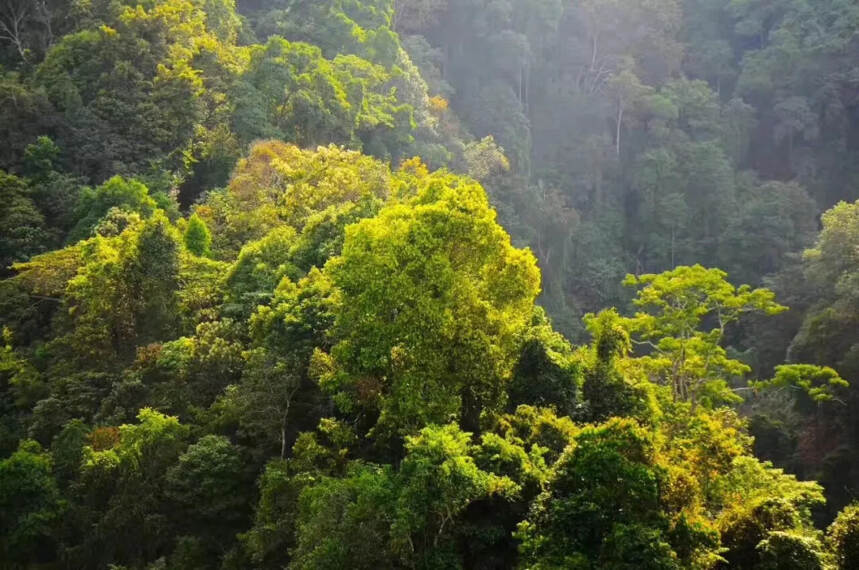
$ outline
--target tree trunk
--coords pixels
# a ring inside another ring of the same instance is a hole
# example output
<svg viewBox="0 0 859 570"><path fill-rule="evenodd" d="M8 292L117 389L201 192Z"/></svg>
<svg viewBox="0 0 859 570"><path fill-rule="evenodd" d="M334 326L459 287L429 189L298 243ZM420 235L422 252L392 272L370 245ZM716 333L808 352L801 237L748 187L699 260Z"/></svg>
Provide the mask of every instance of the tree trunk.
<svg viewBox="0 0 859 570"><path fill-rule="evenodd" d="M286 442L286 424L285 419L281 424L280 432L281 436L281 443L280 458L283 459L285 458Z"/></svg>

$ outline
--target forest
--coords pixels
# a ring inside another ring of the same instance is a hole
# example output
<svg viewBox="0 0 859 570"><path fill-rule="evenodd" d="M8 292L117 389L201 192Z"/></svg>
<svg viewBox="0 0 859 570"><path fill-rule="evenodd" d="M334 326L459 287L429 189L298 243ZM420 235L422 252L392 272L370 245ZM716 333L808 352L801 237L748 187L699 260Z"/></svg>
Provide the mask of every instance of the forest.
<svg viewBox="0 0 859 570"><path fill-rule="evenodd" d="M380 570L681 570L859 570L859 4L853 0L0 0L0 568L12 570Z"/></svg>

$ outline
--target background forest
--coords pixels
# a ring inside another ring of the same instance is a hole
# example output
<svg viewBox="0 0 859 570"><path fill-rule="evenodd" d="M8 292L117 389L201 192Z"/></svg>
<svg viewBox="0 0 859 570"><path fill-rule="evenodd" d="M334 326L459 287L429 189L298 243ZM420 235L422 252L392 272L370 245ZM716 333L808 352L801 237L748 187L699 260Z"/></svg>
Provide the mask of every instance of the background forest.
<svg viewBox="0 0 859 570"><path fill-rule="evenodd" d="M0 0L0 567L14 569L447 569L859 569L859 343L859 4L850 0Z"/></svg>

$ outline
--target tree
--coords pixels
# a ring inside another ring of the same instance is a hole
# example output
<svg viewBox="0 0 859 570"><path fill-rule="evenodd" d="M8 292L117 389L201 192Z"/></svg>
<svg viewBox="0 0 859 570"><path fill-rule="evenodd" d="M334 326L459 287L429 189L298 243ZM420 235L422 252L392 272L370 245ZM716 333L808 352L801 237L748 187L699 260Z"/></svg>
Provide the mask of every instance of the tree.
<svg viewBox="0 0 859 570"><path fill-rule="evenodd" d="M790 366L784 367L782 376L786 384L798 386L795 410L804 411L800 446L814 452L808 452L804 463L815 465L827 489L828 506L831 516L851 501L854 492L852 460L855 455L843 434L851 432L856 425L854 412L857 401L856 381L859 376L859 337L856 333L859 314L856 310L856 284L859 280L859 258L855 252L859 240L859 204L841 202L822 215L823 227L814 246L804 252L802 266L805 282L800 284L807 289L800 299L809 306L788 351ZM792 365L804 362L818 365L805 368ZM850 384L845 390L844 381Z"/></svg>
<svg viewBox="0 0 859 570"><path fill-rule="evenodd" d="M0 526L2 538L0 542L4 560L8 563L26 565L31 562L50 563L56 554L54 542L57 526L60 521L66 506L53 475L51 458L36 441L27 440L21 442L17 451L7 458L0 461Z"/></svg>
<svg viewBox="0 0 859 570"><path fill-rule="evenodd" d="M48 136L39 136L34 143L27 145L24 151L22 172L27 177L34 203L45 218L46 226L50 229L52 243L57 243L64 237L76 221L74 215L82 184L81 179L64 172L61 149Z"/></svg>
<svg viewBox="0 0 859 570"><path fill-rule="evenodd" d="M84 448L84 457L81 476L83 515L82 523L93 530L82 539L84 548L76 550L77 564L93 566L115 562L129 564L150 562L165 554L175 537L174 532L175 527L168 517L167 474L186 448L190 428L179 423L177 418L164 415L146 407L137 415L138 423L94 431L90 438L91 444Z"/></svg>
<svg viewBox="0 0 859 570"><path fill-rule="evenodd" d="M551 408L540 408L522 405L513 412L499 417L492 429L483 432L473 454L476 465L505 483L502 492L478 500L463 513L459 534L467 540L461 547L463 566L485 568L515 565L519 544L514 531L527 514L550 477L552 468L567 446L571 445L579 429L569 417L560 416Z"/></svg>
<svg viewBox="0 0 859 570"><path fill-rule="evenodd" d="M636 417L645 412L645 395L643 387L631 385L633 378L628 378L621 370L620 361L627 358L631 349L631 344L628 331L623 327L623 320L614 309L602 311L599 315L587 315L585 319L586 325L593 338L593 345L587 362L582 389L582 394L587 402L588 408L585 414L588 420L598 422L607 420L611 417Z"/></svg>
<svg viewBox="0 0 859 570"><path fill-rule="evenodd" d="M793 506L787 502L769 498L741 513L727 518L723 521L722 538L727 551L724 555L729 568L823 568L819 553L820 546L813 537L795 531L807 530L800 527L799 517Z"/></svg>
<svg viewBox="0 0 859 570"><path fill-rule="evenodd" d="M45 250L50 241L49 235L45 229L45 219L32 200L31 193L24 180L0 170L0 200L4 205L0 218L0 276L8 276L10 266L15 262L26 261L32 256Z"/></svg>
<svg viewBox="0 0 859 570"><path fill-rule="evenodd" d="M62 285L64 305L71 309L57 330L56 347L61 357L54 362L61 367L73 366L77 363L87 367L95 363L108 370L119 362L132 360L137 346L160 340L168 340L178 336L180 321L178 298L181 241L177 231L162 213L158 212L145 222L138 222L114 238L98 237L88 242L78 273Z"/></svg>
<svg viewBox="0 0 859 570"><path fill-rule="evenodd" d="M19 74L4 72L0 76L0 134L7 143L0 153L0 168L9 169L20 164L26 147L47 130L52 118L51 104L44 93L33 91Z"/></svg>
<svg viewBox="0 0 859 570"><path fill-rule="evenodd" d="M224 310L229 314L236 314L244 318L250 316L258 306L268 305L277 287L284 278L298 279L302 272L290 262L289 249L296 239L295 231L290 227L281 227L273 230L260 239L247 242L238 254L238 257L230 267L226 277L226 297L227 305Z"/></svg>
<svg viewBox="0 0 859 570"><path fill-rule="evenodd" d="M649 92L648 87L640 82L639 78L629 68L622 68L607 81L608 88L615 98L615 147L616 155L620 157L622 130L626 113L645 95Z"/></svg>
<svg viewBox="0 0 859 570"><path fill-rule="evenodd" d="M34 84L43 89L54 109L53 116L67 126L59 132L58 143L66 150L74 171L98 184L114 174L146 176L153 189L166 192L194 166L204 168L197 151L209 137L209 131L225 120L219 109L227 86L236 70L234 35L229 32L229 20L235 20L234 4L227 2L166 2L159 0L138 8L124 5L108 8L104 3L80 6L68 11L69 33L61 37L47 53L34 74Z"/></svg>
<svg viewBox="0 0 859 570"><path fill-rule="evenodd" d="M815 541L808 538L785 532L772 532L757 548L760 554L761 562L758 567L762 569L781 570L801 569L818 570L825 568L822 555L819 550L819 546Z"/></svg>
<svg viewBox="0 0 859 570"><path fill-rule="evenodd" d="M184 240L185 246L192 254L205 257L209 255L212 238L208 228L203 220L195 214L189 218L184 235Z"/></svg>
<svg viewBox="0 0 859 570"><path fill-rule="evenodd" d="M859 241L859 202L855 203L840 202L822 215L822 229L815 245L804 253L809 278L819 285L830 284L837 284L845 272L852 271L856 264L858 255L855 250L855 246Z"/></svg>
<svg viewBox="0 0 859 570"><path fill-rule="evenodd" d="M271 307L260 306L250 322L254 348L245 353L246 363L242 381L229 395L243 413L240 422L246 430L265 437L268 441L276 444L282 459L286 456L290 441L300 428L311 429L316 425L320 406L317 387L310 379L313 350L329 350L331 345L330 332L340 305L339 297L328 276L314 269L296 285L285 278L275 291Z"/></svg>
<svg viewBox="0 0 859 570"><path fill-rule="evenodd" d="M859 567L859 508L855 505L849 505L842 510L827 530L827 542L834 556L838 570L853 570Z"/></svg>
<svg viewBox="0 0 859 570"><path fill-rule="evenodd" d="M265 568L284 568L289 560L288 550L294 546L295 526L298 495L302 486L296 482L286 460L273 460L266 464L257 482L260 497L256 508L252 527L240 537L243 544L253 562Z"/></svg>
<svg viewBox="0 0 859 570"><path fill-rule="evenodd" d="M775 302L773 292L763 288L753 289L746 284L737 288L725 280L726 274L718 269L708 269L698 265L691 267L681 267L656 275L628 276L624 284L640 288L633 303L643 310L625 322L636 343L650 349L652 353L642 358L642 362L651 375L670 386L675 399L711 406L727 401L737 401L738 397L729 389L726 380L732 376L741 376L751 370L747 365L736 359L730 358L721 344L728 326L736 322L745 315L754 312L776 314L786 309Z"/></svg>
<svg viewBox="0 0 859 570"><path fill-rule="evenodd" d="M470 434L463 432L455 425L424 427L418 435L406 437L405 454L397 476L400 488L394 512L395 518L391 528L392 545L404 564L429 568L446 566L456 555L452 541L457 529L457 520L472 502L494 495L502 495L515 489L513 481L481 470L471 456Z"/></svg>
<svg viewBox="0 0 859 570"><path fill-rule="evenodd" d="M148 188L138 180L127 180L119 176L115 176L95 189L83 188L75 212L76 224L69 234L68 241L74 242L91 236L91 231L96 225L113 207L129 212L134 212L146 218L152 215L157 207L154 200L149 194Z"/></svg>
<svg viewBox="0 0 859 570"><path fill-rule="evenodd" d="M839 397L850 384L840 377L836 371L829 367L806 364L787 364L775 366L775 376L769 381L754 383L752 386L766 388L786 388L801 391L808 399L817 404L834 400L844 405L844 401Z"/></svg>
<svg viewBox="0 0 859 570"><path fill-rule="evenodd" d="M48 36L50 36L50 15L47 8L47 0L3 0L0 4L0 40L11 43L15 48L21 60L26 63L30 57L29 38L32 24L46 26Z"/></svg>
<svg viewBox="0 0 859 570"><path fill-rule="evenodd" d="M219 554L237 532L241 530L248 514L242 459L238 449L223 436L207 435L194 444L190 445L166 474L167 495L182 508L181 524L182 532L198 537L211 553Z"/></svg>
<svg viewBox="0 0 859 570"><path fill-rule="evenodd" d="M54 474L61 485L66 485L77 479L80 472L83 456L83 450L87 443L91 429L82 421L77 418L66 423L60 432L53 439L51 443L51 455L53 460Z"/></svg>
<svg viewBox="0 0 859 570"><path fill-rule="evenodd" d="M349 566L364 570L382 567L390 567L396 563L389 546L390 524L386 519L384 513L392 508L396 497L394 478L389 467L370 465L355 465L346 478L325 477L301 492L296 533L297 543L289 568L304 570Z"/></svg>
<svg viewBox="0 0 859 570"><path fill-rule="evenodd" d="M178 300L176 294L178 288L179 260L179 238L175 229L163 214L156 214L151 220L144 224L136 241L134 255L127 263L124 280L134 288L132 290L139 300L135 313L139 338L143 342L172 337L177 331Z"/></svg>
<svg viewBox="0 0 859 570"><path fill-rule="evenodd" d="M724 508L717 521L723 546L724 568L758 568L760 564L789 564L794 554L804 559L822 551L818 534L812 526L811 510L823 504L822 488L814 482L800 482L794 477L748 456L737 456L732 461L731 468L713 485L712 506L717 508L721 504ZM772 543L764 543L773 533L777 535ZM786 537L777 533L788 533Z"/></svg>
<svg viewBox="0 0 859 570"><path fill-rule="evenodd" d="M774 143L779 144L787 141L787 162L793 167L794 161L794 149L797 139L812 143L819 135L819 129L817 118L804 97L792 96L777 103L773 110L777 122L773 129Z"/></svg>
<svg viewBox="0 0 859 570"><path fill-rule="evenodd" d="M579 400L579 390L582 379L581 363L574 353L573 349L562 335L554 331L548 318L541 307L535 307L531 323L524 333L523 343L508 390L509 397L508 409L512 410L523 404L547 407L552 406L566 415L572 415Z"/></svg>
<svg viewBox="0 0 859 570"><path fill-rule="evenodd" d="M401 145L407 144L414 125L411 105L399 99L396 91L389 88L392 75L383 67L354 55L342 55L328 60L318 46L302 43L292 43L280 37L271 37L264 46L252 46L250 63L237 87L235 96L238 106L234 119L236 132L246 142L263 137L289 140L305 148L331 143L356 147L367 146L367 152L381 156L395 155ZM377 145L380 139L389 139L390 145ZM393 136L389 138L382 133L389 130ZM294 15L290 14L288 21L294 21Z"/></svg>
<svg viewBox="0 0 859 570"><path fill-rule="evenodd" d="M342 293L342 307L335 325L337 344L331 351L338 369L322 381L325 388L337 394L346 411L360 408L379 411L378 427L407 433L426 424L456 418L466 426L476 426L482 411L498 410L513 366L519 337L525 326L538 288L539 274L531 252L512 248L508 235L497 224L481 186L451 175L440 174L419 179L414 187L407 187L403 199L381 210L377 217L348 227L341 257L329 261L326 270Z"/></svg>
<svg viewBox="0 0 859 570"><path fill-rule="evenodd" d="M382 162L356 152L332 146L309 150L302 150L296 146L273 140L259 142L251 147L249 155L238 163L227 192L210 194L205 206L196 208L196 213L206 222L213 234L213 249L216 257L231 259L250 241L260 239L273 230L287 226L297 233L315 216L337 206L350 203L373 206L391 194L391 170ZM367 208L369 215L375 208Z"/></svg>
<svg viewBox="0 0 859 570"><path fill-rule="evenodd" d="M351 448L357 443L354 431L350 426L331 418L321 419L315 432L305 432L300 434L292 448L292 455L289 460L275 459L268 462L259 479L260 498L255 514L253 527L241 539L253 561L264 568L284 568L290 561L290 551L294 553L297 537L296 532L303 513L299 500L305 490L317 483L325 487L327 478L342 479L351 475L356 467L350 462ZM371 560L376 560L375 556L385 556L384 552L373 553ZM318 516L326 517L333 513L324 510ZM323 554L323 556L337 556L335 550ZM315 547L315 542L304 546Z"/></svg>
<svg viewBox="0 0 859 570"><path fill-rule="evenodd" d="M791 261L797 252L812 245L817 228L815 217L816 209L812 199L803 188L794 183L767 182L761 183L754 179L738 183L738 201L741 208L729 221L720 240L719 265L733 276L751 280L757 272L774 273Z"/></svg>
<svg viewBox="0 0 859 570"><path fill-rule="evenodd" d="M388 567L412 567L435 568L456 564L455 540L458 519L469 505L482 498L503 493L512 486L512 481L481 470L474 462L468 433L463 432L455 425L425 427L418 435L407 437L405 448L406 454L397 472L388 467L354 462L344 478L320 477L305 488L300 495L297 534L298 542L290 568L331 568L345 564L359 568Z"/></svg>
<svg viewBox="0 0 859 570"><path fill-rule="evenodd" d="M698 549L713 550L717 544L711 531L688 522L670 509L661 490L666 487L670 472L658 462L652 439L635 421L613 419L603 425L586 427L575 437L575 444L567 449L556 465L545 490L537 500L530 515L519 527L523 563L529 567L561 567L584 568L625 567L633 564L647 568L681 568L683 563L678 557L678 539L685 534L692 543L691 552L699 554Z"/></svg>

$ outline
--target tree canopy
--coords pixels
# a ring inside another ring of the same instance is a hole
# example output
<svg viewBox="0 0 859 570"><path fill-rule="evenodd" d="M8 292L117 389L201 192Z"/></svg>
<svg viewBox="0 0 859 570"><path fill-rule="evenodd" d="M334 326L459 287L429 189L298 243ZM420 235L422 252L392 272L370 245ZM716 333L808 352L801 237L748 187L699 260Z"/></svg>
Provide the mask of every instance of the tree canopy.
<svg viewBox="0 0 859 570"><path fill-rule="evenodd" d="M858 568L859 432L859 115L856 104L859 16L850 1L751 0L0 0L0 567L25 570L292 569L843 569Z"/></svg>

